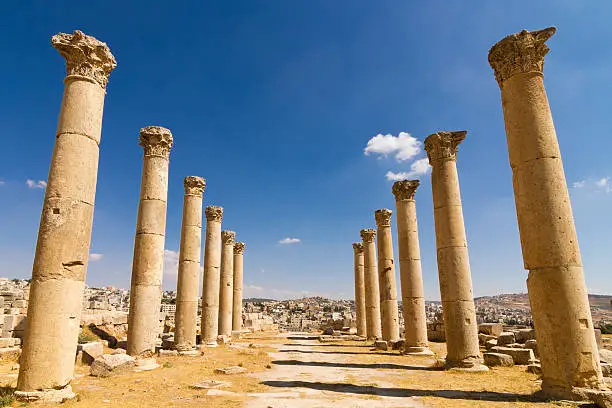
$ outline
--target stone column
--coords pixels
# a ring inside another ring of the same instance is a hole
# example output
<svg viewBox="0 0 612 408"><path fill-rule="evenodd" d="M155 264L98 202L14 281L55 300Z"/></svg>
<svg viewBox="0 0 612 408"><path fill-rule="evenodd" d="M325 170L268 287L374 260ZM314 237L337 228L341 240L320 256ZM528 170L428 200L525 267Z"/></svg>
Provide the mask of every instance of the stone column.
<svg viewBox="0 0 612 408"><path fill-rule="evenodd" d="M217 346L219 311L219 296L220 276L221 254L221 225L223 214L223 208L216 206L209 206L205 208L206 224L206 236L205 240L202 303L201 330L201 344L208 346Z"/></svg>
<svg viewBox="0 0 612 408"><path fill-rule="evenodd" d="M24 342L17 387L17 397L51 397L55 395L61 398L74 396L69 386L73 375L82 304L82 298L89 252L96 187L103 107L108 77L117 64L106 44L75 30L73 34L59 34L52 37L51 43L66 60L67 73L59 120L43 206L32 273Z"/></svg>
<svg viewBox="0 0 612 408"><path fill-rule="evenodd" d="M233 292L232 323L232 331L242 331L242 308L243 275L243 256L245 248L245 244L242 242L235 242L233 250Z"/></svg>
<svg viewBox="0 0 612 408"><path fill-rule="evenodd" d="M132 356L146 358L154 353L160 325L159 321L161 300L166 220L166 206L168 186L168 176L169 156L173 141L171 133L168 129L157 126L151 126L140 129L140 144L144 151L143 167L134 250L130 297L130 305L128 318L127 353Z"/></svg>
<svg viewBox="0 0 612 408"><path fill-rule="evenodd" d="M360 336L367 337L366 324L365 286L364 267L364 247L362 243L353 243L354 255L354 269L355 291L356 326L357 330L357 335Z"/></svg>
<svg viewBox="0 0 612 408"><path fill-rule="evenodd" d="M364 259L365 300L366 314L366 326L367 338L371 340L382 339L379 284L376 255L376 246L375 241L376 231L372 229L364 229L359 232L363 241Z"/></svg>
<svg viewBox="0 0 612 408"><path fill-rule="evenodd" d="M447 346L446 365L450 368L473 370L487 370L481 363L475 307L473 298L470 268L456 163L456 155L459 143L466 137L466 131L455 132L440 132L430 135L425 141L425 147L432 170L432 185L439 279Z"/></svg>
<svg viewBox="0 0 612 408"><path fill-rule="evenodd" d="M574 387L602 389L602 377L581 258L559 146L543 81L544 58L549 49L545 43L555 32L555 27L532 32L524 31L506 37L491 48L488 58L500 87L514 191L517 215L525 269L529 270L527 284L542 369L542 390L549 396L555 398L570 398L575 391Z"/></svg>
<svg viewBox="0 0 612 408"><path fill-rule="evenodd" d="M234 254L233 254L235 239L235 232L226 230L221 232L222 244L220 279L219 306L219 335L231 336L233 316L233 273L234 267L233 262Z"/></svg>
<svg viewBox="0 0 612 408"><path fill-rule="evenodd" d="M206 184L205 179L195 176L189 176L184 179L184 187L185 191L179 257L174 340L176 349L181 353L187 353L196 349L196 334L201 253L202 217L202 206L203 194Z"/></svg>
<svg viewBox="0 0 612 408"><path fill-rule="evenodd" d="M392 211L388 209L380 209L375 211L375 220L377 225L378 247L378 266L379 284L381 308L382 334L383 340L393 342L399 340L399 324L397 294L391 227L391 221Z"/></svg>
<svg viewBox="0 0 612 408"><path fill-rule="evenodd" d="M425 305L423 287L416 207L414 197L416 190L420 184L419 180L403 180L394 183L392 189L396 202L396 211L398 242L400 275L405 333L405 343L404 350L405 354L424 355L433 355L428 346Z"/></svg>

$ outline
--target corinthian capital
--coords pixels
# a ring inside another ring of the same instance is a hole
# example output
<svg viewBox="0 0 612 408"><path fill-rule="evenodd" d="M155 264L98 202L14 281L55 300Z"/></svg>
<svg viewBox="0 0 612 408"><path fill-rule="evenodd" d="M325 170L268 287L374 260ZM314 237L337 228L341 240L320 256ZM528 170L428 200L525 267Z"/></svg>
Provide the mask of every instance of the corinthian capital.
<svg viewBox="0 0 612 408"><path fill-rule="evenodd" d="M170 130L159 126L148 126L140 130L139 145L143 147L145 156L159 156L168 159L169 157L170 150L173 144L173 138Z"/></svg>
<svg viewBox="0 0 612 408"><path fill-rule="evenodd" d="M459 144L466 138L467 131L440 131L429 136L425 139L424 146L425 150L426 150L430 165L434 166L434 162L441 160L455 160Z"/></svg>
<svg viewBox="0 0 612 408"><path fill-rule="evenodd" d="M204 178L196 176L187 176L184 180L184 184L185 194L188 195L202 196L206 186L206 182Z"/></svg>
<svg viewBox="0 0 612 408"><path fill-rule="evenodd" d="M489 62L495 73L496 79L500 87L504 81L519 73L536 72L542 74L544 66L544 57L549 52L549 48L545 43L556 31L556 27L551 27L544 29L535 31L531 31L524 30L518 33L507 36L492 47L489 52L488 58Z"/></svg>
<svg viewBox="0 0 612 408"><path fill-rule="evenodd" d="M222 243L225 245L234 245L235 237L236 233L234 231L224 230L222 232L221 230L221 235Z"/></svg>
<svg viewBox="0 0 612 408"><path fill-rule="evenodd" d="M243 254L245 249L245 243L241 242L235 242L234 245L234 254Z"/></svg>
<svg viewBox="0 0 612 408"><path fill-rule="evenodd" d="M209 221L215 221L220 222L222 221L223 213L223 207L217 206L207 206L205 209L205 216L208 222Z"/></svg>
<svg viewBox="0 0 612 408"><path fill-rule="evenodd" d="M75 30L73 34L60 33L51 37L51 43L66 60L67 76L76 75L88 78L96 82L105 90L111 72L117 65L116 61L106 43L100 41L93 37L86 35L82 31Z"/></svg>
<svg viewBox="0 0 612 408"><path fill-rule="evenodd" d="M420 180L402 180L394 183L392 187L392 192L395 197L396 201L407 200L414 200L414 197L416 190L420 184Z"/></svg>
<svg viewBox="0 0 612 408"><path fill-rule="evenodd" d="M361 243L353 243L352 245L355 253L358 254L358 253L362 253L364 251L363 244Z"/></svg>
<svg viewBox="0 0 612 408"><path fill-rule="evenodd" d="M376 235L376 230L372 229L363 229L360 231L360 235L364 243L370 243L374 242L374 239Z"/></svg>
<svg viewBox="0 0 612 408"><path fill-rule="evenodd" d="M375 217L376 225L379 227L385 227L383 226L390 227L391 225L391 217L393 213L391 210L387 209L379 209L375 211Z"/></svg>

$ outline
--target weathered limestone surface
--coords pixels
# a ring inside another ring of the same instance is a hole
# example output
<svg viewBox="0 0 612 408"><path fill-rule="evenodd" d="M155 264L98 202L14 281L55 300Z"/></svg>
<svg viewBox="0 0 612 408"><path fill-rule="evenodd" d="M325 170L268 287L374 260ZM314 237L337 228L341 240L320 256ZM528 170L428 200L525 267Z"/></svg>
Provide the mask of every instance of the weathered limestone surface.
<svg viewBox="0 0 612 408"><path fill-rule="evenodd" d="M405 340L404 351L408 353L425 354L429 351L427 333L427 327L419 242L416 207L414 196L419 184L419 180L403 180L394 183L392 189L396 202L396 213L398 237L398 244L403 313L405 329Z"/></svg>
<svg viewBox="0 0 612 408"><path fill-rule="evenodd" d="M365 291L366 323L367 339L382 339L379 285L376 255L376 248L375 239L376 231L372 229L362 229L360 233L364 250L364 269Z"/></svg>
<svg viewBox="0 0 612 408"><path fill-rule="evenodd" d="M154 354L159 328L159 313L161 301L166 219L166 203L167 199L169 155L173 142L172 134L168 129L157 126L149 126L140 130L140 144L144 151L143 169L135 240L128 321L128 338L127 351L129 355L136 357L146 357Z"/></svg>
<svg viewBox="0 0 612 408"><path fill-rule="evenodd" d="M76 30L73 34L59 34L52 37L51 43L66 60L67 74L55 142L44 200L33 267L23 351L21 358L17 390L26 394L38 390L68 388L73 375L82 303L82 297L89 253L97 177L102 118L106 86L110 73L116 66L116 62L107 45Z"/></svg>
<svg viewBox="0 0 612 408"><path fill-rule="evenodd" d="M222 241L221 263L220 276L219 309L219 335L231 336L233 317L233 286L234 254L233 254L235 239L235 232L231 231L222 231L221 235Z"/></svg>
<svg viewBox="0 0 612 408"><path fill-rule="evenodd" d="M357 336L367 337L366 313L365 298L364 258L364 248L362 243L353 243L354 255L354 268L355 290L356 321Z"/></svg>
<svg viewBox="0 0 612 408"><path fill-rule="evenodd" d="M205 208L206 224L206 234L204 254L204 270L202 300L201 333L201 343L212 346L217 344L216 341L218 333L219 307L220 268L221 264L221 225L223 214L223 208L216 206L209 206Z"/></svg>
<svg viewBox="0 0 612 408"><path fill-rule="evenodd" d="M517 213L525 269L529 270L527 284L542 369L542 390L552 398L571 398L574 386L601 390L603 382L576 232L559 146L543 81L544 58L549 49L545 42L555 33L555 27L532 32L524 31L508 36L493 46L489 52L489 61L500 87Z"/></svg>
<svg viewBox="0 0 612 408"><path fill-rule="evenodd" d="M238 331L242 330L242 317L243 279L243 256L245 248L245 244L242 242L237 242L234 244L233 253L234 262L233 269L233 288L232 327L232 331Z"/></svg>
<svg viewBox="0 0 612 408"><path fill-rule="evenodd" d="M432 185L439 279L447 346L446 363L448 367L474 369L481 366L477 325L473 295L470 269L456 161L458 146L468 133L464 131L436 132L425 139L425 147L432 170Z"/></svg>
<svg viewBox="0 0 612 408"><path fill-rule="evenodd" d="M184 352L196 348L196 335L198 304L199 281L201 257L202 211L203 194L206 184L205 179L195 176L189 176L184 179L185 191L179 257L174 339L176 350Z"/></svg>
<svg viewBox="0 0 612 408"><path fill-rule="evenodd" d="M381 309L382 337L384 341L397 341L399 338L399 323L396 281L391 226L391 221L392 211L388 209L380 209L375 211L375 220L377 225L378 245L378 268Z"/></svg>

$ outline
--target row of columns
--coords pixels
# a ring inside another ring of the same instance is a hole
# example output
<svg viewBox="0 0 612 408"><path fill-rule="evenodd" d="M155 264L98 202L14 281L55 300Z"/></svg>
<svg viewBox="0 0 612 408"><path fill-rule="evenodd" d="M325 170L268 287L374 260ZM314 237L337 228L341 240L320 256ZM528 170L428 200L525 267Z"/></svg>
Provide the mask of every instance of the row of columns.
<svg viewBox="0 0 612 408"><path fill-rule="evenodd" d="M32 274L30 297L16 396L29 400L40 398L60 401L74 396L69 383L73 376L93 218L104 97L109 75L116 66L116 62L107 45L79 31L69 34L59 34L52 37L52 44L66 60L67 73L56 138L46 189ZM134 249L128 322L127 353L140 359L154 354L158 334L164 257L169 156L174 139L168 129L157 126L141 128L139 142L144 151L142 177ZM202 342L217 338L218 333L231 335L232 330L241 331L243 258L244 243L234 242L235 232L221 230L222 207L208 206L205 211L207 220L204 269ZM202 177L190 176L184 179L185 190L179 259L176 323L176 348L181 352L189 352L195 349L202 224L202 200L206 182Z"/></svg>

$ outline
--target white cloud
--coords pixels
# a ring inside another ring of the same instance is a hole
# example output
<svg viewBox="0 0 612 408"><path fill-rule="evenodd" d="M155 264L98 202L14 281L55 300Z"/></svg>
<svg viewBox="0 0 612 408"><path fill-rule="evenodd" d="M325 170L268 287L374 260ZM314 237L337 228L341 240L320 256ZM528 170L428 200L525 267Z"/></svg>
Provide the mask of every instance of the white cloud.
<svg viewBox="0 0 612 408"><path fill-rule="evenodd" d="M4 181L0 179L0 186L4 185L6 183Z"/></svg>
<svg viewBox="0 0 612 408"><path fill-rule="evenodd" d="M164 249L164 274L169 275L177 276L178 274L179 253L176 251Z"/></svg>
<svg viewBox="0 0 612 408"><path fill-rule="evenodd" d="M301 239L297 238L294 238L288 237L278 241L278 244L296 244L301 242Z"/></svg>
<svg viewBox="0 0 612 408"><path fill-rule="evenodd" d="M575 182L572 184L573 188L581 188L585 187L587 181L585 180L582 180Z"/></svg>
<svg viewBox="0 0 612 408"><path fill-rule="evenodd" d="M92 262L100 261L104 256L103 254L97 253L90 253L89 256L89 261Z"/></svg>
<svg viewBox="0 0 612 408"><path fill-rule="evenodd" d="M590 191L609 193L612 192L612 184L610 181L610 177L604 177L597 179L586 179L577 181L572 184L573 189L582 189Z"/></svg>
<svg viewBox="0 0 612 408"><path fill-rule="evenodd" d="M379 134L371 138L367 143L364 153L366 155L372 153L381 155L385 157L389 155L394 154L395 159L400 162L412 159L414 157L421 152L421 142L406 132L400 132L398 136L394 136L390 134L385 135Z"/></svg>
<svg viewBox="0 0 612 408"><path fill-rule="evenodd" d="M605 177L600 179L595 182L596 186L599 187L606 188L604 187L608 186L609 177Z"/></svg>
<svg viewBox="0 0 612 408"><path fill-rule="evenodd" d="M398 181L407 179L418 178L421 176L426 174L431 168L429 162L427 158L423 158L417 160L412 163L410 167L410 171L406 172L400 172L396 173L391 171L386 172L386 176L387 180Z"/></svg>
<svg viewBox="0 0 612 408"><path fill-rule="evenodd" d="M36 181L31 179L27 179L26 181L26 185L31 189L42 189L46 188L47 184L47 182L43 180L40 180Z"/></svg>

